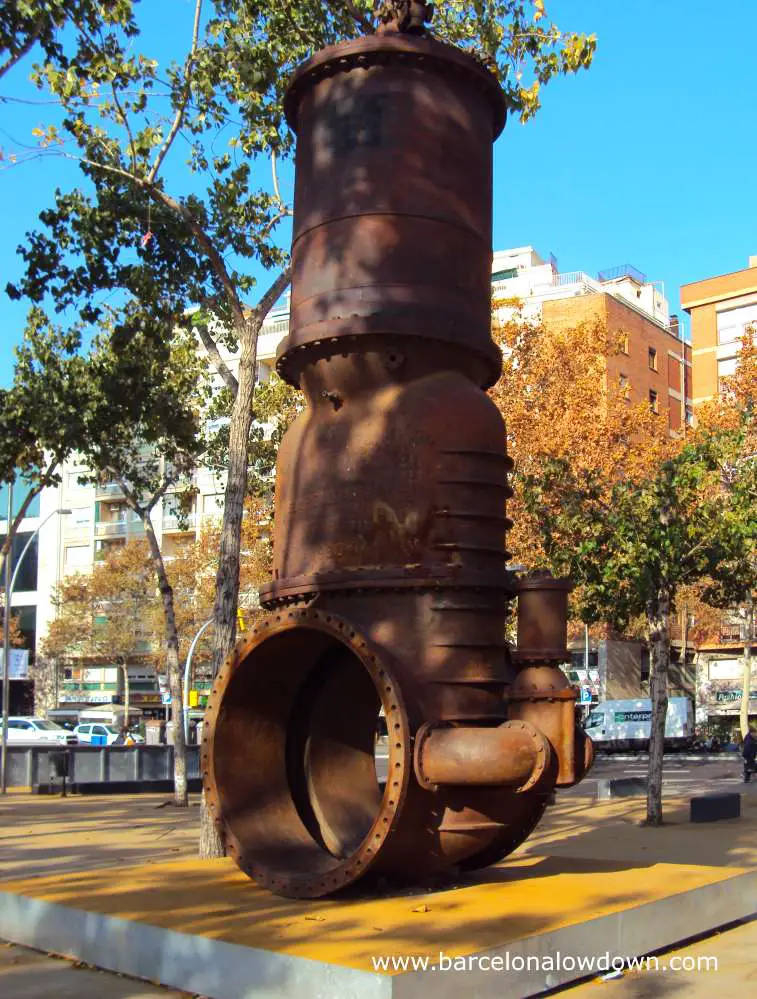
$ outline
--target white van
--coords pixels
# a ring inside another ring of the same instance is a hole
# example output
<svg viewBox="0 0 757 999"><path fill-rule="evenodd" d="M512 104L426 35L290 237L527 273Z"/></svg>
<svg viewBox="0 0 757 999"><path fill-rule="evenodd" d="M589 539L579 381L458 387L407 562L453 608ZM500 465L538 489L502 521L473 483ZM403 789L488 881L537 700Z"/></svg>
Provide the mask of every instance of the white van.
<svg viewBox="0 0 757 999"><path fill-rule="evenodd" d="M651 726L652 706L650 699L621 699L602 702L593 709L586 720L585 731L598 749L613 750L635 749L648 750ZM686 748L692 741L694 729L693 704L687 697L671 697L668 701L665 729L665 748Z"/></svg>

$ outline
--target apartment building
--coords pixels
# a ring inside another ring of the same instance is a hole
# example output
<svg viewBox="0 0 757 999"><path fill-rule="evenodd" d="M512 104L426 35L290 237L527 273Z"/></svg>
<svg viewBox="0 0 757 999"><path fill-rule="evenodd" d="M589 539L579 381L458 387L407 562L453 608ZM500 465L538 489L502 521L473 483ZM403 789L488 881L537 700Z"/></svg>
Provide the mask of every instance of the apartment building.
<svg viewBox="0 0 757 999"><path fill-rule="evenodd" d="M738 354L746 327L757 322L757 256L749 257L749 266L745 269L692 282L681 287L681 304L691 318L691 332L694 373L693 393L695 406L715 397L721 390L723 379L734 373Z"/></svg>
<svg viewBox="0 0 757 999"><path fill-rule="evenodd" d="M699 645L697 657L697 722L701 724L718 724L727 728L737 726L741 705L743 686L743 648L749 642L750 628L745 614L734 609L723 614L718 631ZM749 714L751 721L757 717L757 656L752 646L751 679L749 698Z"/></svg>
<svg viewBox="0 0 757 999"><path fill-rule="evenodd" d="M29 667L34 661L38 629L38 604L41 591L39 565L40 539L35 538L30 545L19 568L11 601L11 616L17 620L23 645L16 647L22 654L12 650L9 662L10 685L9 714L30 714L33 701L33 684L31 680ZM19 565L19 560L27 545L40 525L40 497L36 496L29 507L14 538L10 555L10 571L12 577ZM0 487L0 544L4 543L8 528L8 486L3 483ZM26 497L26 492L22 483L13 490L11 517L17 516ZM0 691L0 710L2 706L2 691Z"/></svg>
<svg viewBox="0 0 757 999"><path fill-rule="evenodd" d="M692 347L683 339L683 328L676 315L670 315L662 283L648 281L645 275L627 264L602 272L595 278L583 272L559 273L555 259L544 261L531 246L495 252L493 264L493 293L500 319L505 321L520 312L527 319L542 319L548 329L556 330L574 327L586 321L598 320L604 322L609 330L624 334L622 355L607 359L607 383L619 386L631 403L648 402L654 411L666 415L671 433L679 433L692 419Z"/></svg>
<svg viewBox="0 0 757 999"><path fill-rule="evenodd" d="M757 256L750 256L747 268L689 283L681 287L681 306L690 316L693 356L693 393L695 406L717 397L723 389L724 379L734 374L745 331L750 326L757 328ZM723 614L718 630L699 646L698 658L697 722L719 725L724 731L737 724L743 687L742 653L750 631L741 611L734 609ZM749 711L750 718L757 716L757 658L753 658Z"/></svg>

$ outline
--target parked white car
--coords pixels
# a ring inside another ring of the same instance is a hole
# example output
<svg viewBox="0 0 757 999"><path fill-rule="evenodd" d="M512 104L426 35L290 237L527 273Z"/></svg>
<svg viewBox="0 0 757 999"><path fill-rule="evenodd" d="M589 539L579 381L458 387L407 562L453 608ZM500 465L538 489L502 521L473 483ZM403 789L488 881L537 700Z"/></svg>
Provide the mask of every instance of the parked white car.
<svg viewBox="0 0 757 999"><path fill-rule="evenodd" d="M112 746L119 738L120 729L115 726L95 722L78 724L73 732L81 744ZM144 738L137 734L129 733L130 744L132 745L144 743Z"/></svg>
<svg viewBox="0 0 757 999"><path fill-rule="evenodd" d="M118 737L119 733L119 729L113 726L100 723L86 723L75 726L74 733L80 744L101 745L112 745Z"/></svg>
<svg viewBox="0 0 757 999"><path fill-rule="evenodd" d="M77 741L76 735L45 718L29 717L8 717L8 733L7 740L8 744L43 745L76 745ZM0 733L2 730L2 723L0 719Z"/></svg>

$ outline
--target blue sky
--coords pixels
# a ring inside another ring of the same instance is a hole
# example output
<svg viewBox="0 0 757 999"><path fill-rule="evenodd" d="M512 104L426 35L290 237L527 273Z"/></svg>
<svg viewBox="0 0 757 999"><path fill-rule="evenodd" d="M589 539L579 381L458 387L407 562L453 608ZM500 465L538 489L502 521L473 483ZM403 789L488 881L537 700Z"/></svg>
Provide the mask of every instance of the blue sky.
<svg viewBox="0 0 757 999"><path fill-rule="evenodd" d="M653 280L662 280L673 311L678 309L680 284L747 267L749 254L757 254L757 216L753 178L757 161L757 79L753 71L757 13L755 0L736 0L724 9L705 0L547 0L547 11L560 28L596 32L599 46L590 71L554 81L544 90L541 114L525 126L510 120L495 149L494 246L500 248L531 244L544 256L554 252L562 271L582 270L590 272L630 262ZM21 263L14 251L60 184L64 189L77 183L75 167L60 160L47 159L0 171L3 223L0 245L0 384L8 384L12 374L12 347L21 338L26 306L8 301L4 283L21 275ZM14 139L30 139L31 128L46 116L46 108L0 102L0 145L8 152ZM0 97L38 96L25 85L22 69L0 82ZM169 4L151 5L152 28L160 29ZM182 8L189 10L188 0L171 0L173 17Z"/></svg>

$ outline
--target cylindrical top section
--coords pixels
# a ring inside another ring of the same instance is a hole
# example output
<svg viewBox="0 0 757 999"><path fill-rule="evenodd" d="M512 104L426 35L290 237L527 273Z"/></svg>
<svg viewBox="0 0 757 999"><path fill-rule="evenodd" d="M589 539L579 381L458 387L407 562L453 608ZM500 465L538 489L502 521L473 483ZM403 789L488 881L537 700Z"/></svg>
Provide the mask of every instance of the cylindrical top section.
<svg viewBox="0 0 757 999"><path fill-rule="evenodd" d="M568 596L573 586L569 579L556 578L547 572L536 572L517 582L518 602L517 627L517 659L522 662L530 661L539 662L559 661L565 658L567 641Z"/></svg>
<svg viewBox="0 0 757 999"><path fill-rule="evenodd" d="M453 74L465 76L484 93L490 105L494 141L504 127L506 114L506 98L494 74L465 52L431 37L399 33L394 35L368 35L321 49L299 67L294 74L285 96L284 111L290 127L299 134L299 107L303 93L326 77L342 72L346 72L355 67L367 68L371 65L406 62L423 63L427 69L443 74Z"/></svg>
<svg viewBox="0 0 757 999"><path fill-rule="evenodd" d="M279 350L279 371L296 383L307 358L298 348L316 345L321 350L345 351L344 339L394 335L445 341L479 357L480 383L491 384L498 376L501 359L490 338L492 143L504 124L505 99L495 77L471 57L434 39L398 33L367 37L325 49L299 69L290 87L285 105L288 120L298 134L295 196L290 333Z"/></svg>

